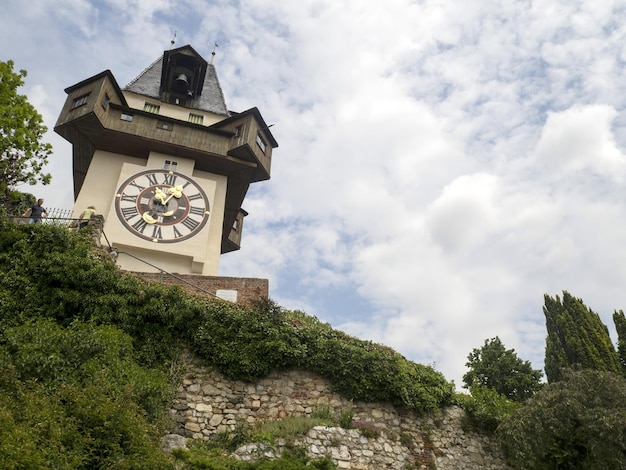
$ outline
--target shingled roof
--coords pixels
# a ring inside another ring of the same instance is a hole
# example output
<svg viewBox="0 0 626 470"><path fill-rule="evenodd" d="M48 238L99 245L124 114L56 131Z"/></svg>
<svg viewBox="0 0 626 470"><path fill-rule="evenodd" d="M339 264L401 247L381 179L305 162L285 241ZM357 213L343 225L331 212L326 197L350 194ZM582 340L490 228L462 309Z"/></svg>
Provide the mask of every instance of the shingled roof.
<svg viewBox="0 0 626 470"><path fill-rule="evenodd" d="M194 103L193 108L229 117L230 114L227 108L222 90L213 64L207 64L205 80L204 81L200 98ZM123 88L124 90L159 100L160 98L160 90L163 62L163 56L154 62L136 78ZM178 49L187 49L197 55L191 46L184 46Z"/></svg>

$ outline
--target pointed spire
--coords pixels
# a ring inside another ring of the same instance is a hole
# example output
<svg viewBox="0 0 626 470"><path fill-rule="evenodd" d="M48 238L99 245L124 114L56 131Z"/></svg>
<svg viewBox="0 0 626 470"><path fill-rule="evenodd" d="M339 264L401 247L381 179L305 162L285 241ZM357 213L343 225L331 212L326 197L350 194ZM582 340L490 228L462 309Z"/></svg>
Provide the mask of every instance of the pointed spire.
<svg viewBox="0 0 626 470"><path fill-rule="evenodd" d="M174 45L176 41L175 41L176 39L177 31L174 31L174 34L170 42L170 51Z"/></svg>
<svg viewBox="0 0 626 470"><path fill-rule="evenodd" d="M215 41L214 46L212 53L212 56L210 64L213 65L214 59L216 54L216 50L218 46L218 43L216 42Z"/></svg>

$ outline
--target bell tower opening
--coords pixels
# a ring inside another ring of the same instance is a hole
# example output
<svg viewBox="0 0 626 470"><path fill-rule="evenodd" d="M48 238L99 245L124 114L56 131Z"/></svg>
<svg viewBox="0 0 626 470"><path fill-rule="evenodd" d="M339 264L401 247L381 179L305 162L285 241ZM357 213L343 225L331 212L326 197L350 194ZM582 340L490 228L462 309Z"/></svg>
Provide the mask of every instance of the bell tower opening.
<svg viewBox="0 0 626 470"><path fill-rule="evenodd" d="M206 73L207 63L204 59L185 50L176 49L178 50L165 51L163 58L163 63L160 87L160 97L163 102L178 104L183 106L192 107L199 99L201 95Z"/></svg>

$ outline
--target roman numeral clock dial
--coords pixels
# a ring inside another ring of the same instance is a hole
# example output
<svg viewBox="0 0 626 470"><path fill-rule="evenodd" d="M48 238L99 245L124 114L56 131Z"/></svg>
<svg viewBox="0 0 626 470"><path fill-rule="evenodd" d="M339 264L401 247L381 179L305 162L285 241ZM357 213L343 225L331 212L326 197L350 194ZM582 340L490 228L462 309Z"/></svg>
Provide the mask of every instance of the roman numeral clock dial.
<svg viewBox="0 0 626 470"><path fill-rule="evenodd" d="M208 221L210 208L208 199L202 188L191 178L176 172L165 170L148 170L136 174L127 179L118 189L115 199L116 213L123 226L139 238L159 243L171 243L184 241L192 237L202 230Z"/></svg>

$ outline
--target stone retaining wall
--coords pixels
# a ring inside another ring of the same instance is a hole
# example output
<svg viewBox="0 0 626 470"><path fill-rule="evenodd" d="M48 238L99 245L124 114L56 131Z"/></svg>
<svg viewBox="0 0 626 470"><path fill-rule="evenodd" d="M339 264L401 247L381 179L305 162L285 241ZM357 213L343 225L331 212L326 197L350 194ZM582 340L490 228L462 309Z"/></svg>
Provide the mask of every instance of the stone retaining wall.
<svg viewBox="0 0 626 470"><path fill-rule="evenodd" d="M195 364L190 364L169 414L178 425L170 438L175 441L184 438L209 439L217 433L233 431L239 422L252 426L259 420L273 420L291 416L309 416L317 410L328 408L337 416L352 409L354 421L364 422L380 431L379 437L366 438L358 429L345 429L338 427L315 427L303 438L294 443L304 448L311 457L329 456L341 469L402 470L423 469L456 470L502 470L507 468L495 445L488 437L464 432L460 426L464 411L454 406L425 417L418 417L413 413L387 404L352 402L333 392L327 379L306 371L296 370L275 373L253 384L229 380L219 373ZM239 448L235 455L242 459L255 459L261 455L279 456L286 443L277 442L274 447L252 444Z"/></svg>

